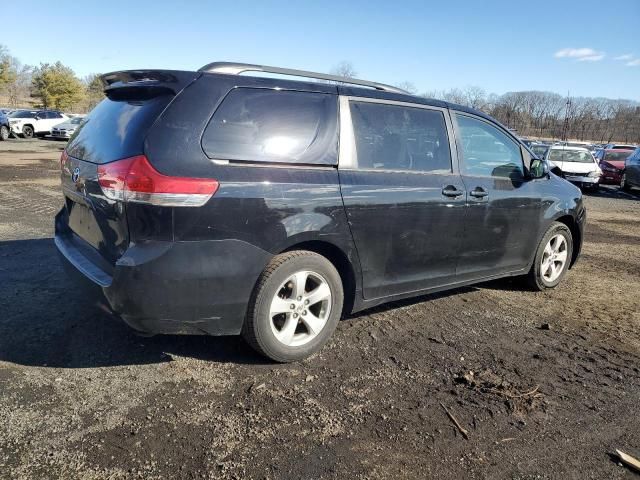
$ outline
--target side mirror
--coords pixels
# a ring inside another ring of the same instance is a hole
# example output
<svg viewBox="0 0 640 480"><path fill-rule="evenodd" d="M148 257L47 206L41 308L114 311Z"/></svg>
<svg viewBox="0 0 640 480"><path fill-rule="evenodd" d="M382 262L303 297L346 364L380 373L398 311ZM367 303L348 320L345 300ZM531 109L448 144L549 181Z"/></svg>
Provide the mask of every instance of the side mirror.
<svg viewBox="0 0 640 480"><path fill-rule="evenodd" d="M534 158L531 162L529 171L531 179L537 179L545 177L549 175L550 170L549 166L547 162L538 158Z"/></svg>

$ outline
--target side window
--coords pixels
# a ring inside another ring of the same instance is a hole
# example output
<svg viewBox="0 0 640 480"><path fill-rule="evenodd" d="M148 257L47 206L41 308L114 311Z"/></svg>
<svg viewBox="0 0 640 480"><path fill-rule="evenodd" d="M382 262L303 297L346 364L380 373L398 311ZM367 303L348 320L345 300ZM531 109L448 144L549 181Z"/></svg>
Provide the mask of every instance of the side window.
<svg viewBox="0 0 640 480"><path fill-rule="evenodd" d="M434 110L379 103L352 101L350 107L355 139L357 158L357 168L431 172L451 172L451 157L445 121L442 112Z"/></svg>
<svg viewBox="0 0 640 480"><path fill-rule="evenodd" d="M524 173L520 146L502 131L486 122L465 115L455 114L460 134L460 141L463 159L462 169L465 174L476 176L486 176L515 178L522 177Z"/></svg>
<svg viewBox="0 0 640 480"><path fill-rule="evenodd" d="M329 94L244 88L238 88L229 92L214 114L203 135L202 146L207 156L214 159L265 162L319 164L335 165L337 161L337 96Z"/></svg>

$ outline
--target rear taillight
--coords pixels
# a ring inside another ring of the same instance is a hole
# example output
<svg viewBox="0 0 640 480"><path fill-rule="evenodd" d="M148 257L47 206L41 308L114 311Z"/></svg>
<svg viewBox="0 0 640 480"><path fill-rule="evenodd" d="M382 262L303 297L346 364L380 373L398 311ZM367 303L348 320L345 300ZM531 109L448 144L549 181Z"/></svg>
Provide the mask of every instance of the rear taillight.
<svg viewBox="0 0 640 480"><path fill-rule="evenodd" d="M219 184L217 180L209 179L177 177L163 175L153 168L145 155L133 157L98 166L98 182L105 196L110 199L126 202L131 202L174 207L195 207L204 205L213 195L217 191Z"/></svg>

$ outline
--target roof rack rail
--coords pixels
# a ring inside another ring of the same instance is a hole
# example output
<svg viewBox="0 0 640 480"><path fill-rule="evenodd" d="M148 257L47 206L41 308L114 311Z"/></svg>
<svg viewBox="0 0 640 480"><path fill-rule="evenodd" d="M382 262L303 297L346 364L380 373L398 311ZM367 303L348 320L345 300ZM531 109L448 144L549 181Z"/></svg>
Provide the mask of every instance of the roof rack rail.
<svg viewBox="0 0 640 480"><path fill-rule="evenodd" d="M213 62L202 67L197 71L201 72L227 74L236 75L247 71L268 73L309 78L363 86L369 87L378 90L406 94L410 93L400 88L380 83L357 79L308 71L269 66L229 62Z"/></svg>

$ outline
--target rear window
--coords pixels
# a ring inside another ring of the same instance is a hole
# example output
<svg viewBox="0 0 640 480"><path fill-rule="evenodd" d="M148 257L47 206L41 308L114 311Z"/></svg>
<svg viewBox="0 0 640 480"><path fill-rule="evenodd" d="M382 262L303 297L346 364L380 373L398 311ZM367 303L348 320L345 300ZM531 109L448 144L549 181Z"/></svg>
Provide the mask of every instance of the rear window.
<svg viewBox="0 0 640 480"><path fill-rule="evenodd" d="M67 152L70 156L95 163L104 163L137 155L142 154L144 139L149 128L173 97L170 93L144 99L105 99L95 107L85 119L84 123L79 127L67 146Z"/></svg>
<svg viewBox="0 0 640 480"><path fill-rule="evenodd" d="M240 161L336 165L337 161L337 96L329 94L245 88L238 88L231 91L225 98L213 116L203 135L202 146L208 157L215 159Z"/></svg>
<svg viewBox="0 0 640 480"><path fill-rule="evenodd" d="M626 151L622 150L618 151L612 151L606 152L605 156L605 160L610 161L623 161L633 153L631 150Z"/></svg>

